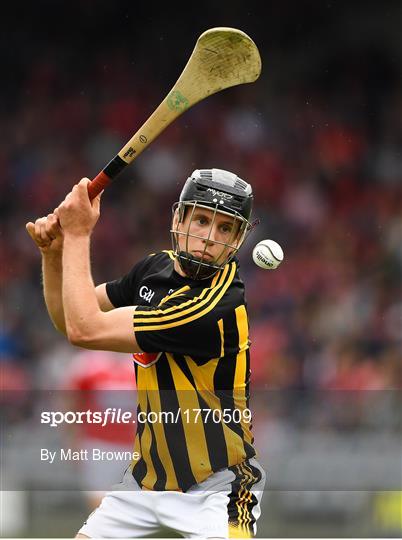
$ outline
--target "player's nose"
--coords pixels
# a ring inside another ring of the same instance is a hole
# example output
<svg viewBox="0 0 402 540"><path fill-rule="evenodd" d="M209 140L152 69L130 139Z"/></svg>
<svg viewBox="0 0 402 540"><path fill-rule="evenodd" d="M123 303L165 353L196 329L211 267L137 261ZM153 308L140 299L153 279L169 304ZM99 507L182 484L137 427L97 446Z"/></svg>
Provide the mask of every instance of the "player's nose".
<svg viewBox="0 0 402 540"><path fill-rule="evenodd" d="M209 236L204 239L204 242L210 245L214 244L218 239L217 236L218 232L216 227L214 225L211 229L209 234L207 235Z"/></svg>

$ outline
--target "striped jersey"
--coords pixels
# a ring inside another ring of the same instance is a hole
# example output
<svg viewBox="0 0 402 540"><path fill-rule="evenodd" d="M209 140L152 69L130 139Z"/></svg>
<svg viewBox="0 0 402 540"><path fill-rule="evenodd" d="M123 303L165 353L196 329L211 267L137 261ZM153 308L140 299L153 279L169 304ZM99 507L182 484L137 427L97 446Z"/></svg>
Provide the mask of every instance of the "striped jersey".
<svg viewBox="0 0 402 540"><path fill-rule="evenodd" d="M238 274L238 264L235 258L208 280L195 280L179 275L174 269L174 256L171 250L149 256L135 265L127 275L106 285L107 296L115 307L136 306L133 316L134 330L137 343L143 352L134 354L138 399L137 419L138 423L134 449L141 457L132 464L132 474L141 487L151 490L187 490L220 469L239 464L255 455L249 406L249 385L250 367L248 322L243 283Z"/></svg>

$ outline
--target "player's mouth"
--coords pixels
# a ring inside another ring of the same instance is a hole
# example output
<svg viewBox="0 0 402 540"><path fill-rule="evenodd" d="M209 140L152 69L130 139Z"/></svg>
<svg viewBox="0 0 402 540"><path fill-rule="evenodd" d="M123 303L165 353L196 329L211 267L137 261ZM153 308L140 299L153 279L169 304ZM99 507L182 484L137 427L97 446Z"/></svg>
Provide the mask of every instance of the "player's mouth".
<svg viewBox="0 0 402 540"><path fill-rule="evenodd" d="M209 252L205 251L206 252L202 251L194 250L196 251L192 251L192 253L196 258L210 262L214 260L214 258Z"/></svg>

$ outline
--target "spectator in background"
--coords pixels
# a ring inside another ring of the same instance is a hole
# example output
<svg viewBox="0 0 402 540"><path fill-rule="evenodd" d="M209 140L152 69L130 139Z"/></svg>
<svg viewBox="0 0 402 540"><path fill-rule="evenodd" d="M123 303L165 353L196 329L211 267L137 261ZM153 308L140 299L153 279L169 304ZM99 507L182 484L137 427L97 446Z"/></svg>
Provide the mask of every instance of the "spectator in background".
<svg viewBox="0 0 402 540"><path fill-rule="evenodd" d="M65 406L67 410L78 411L104 411L109 408L120 409L122 413L129 410L135 417L136 401L136 389L133 362L128 355L110 352L98 351L81 351L74 356L70 365L61 380L61 393L66 397ZM119 460L104 460L98 461L91 459L94 448L107 452L112 451L132 452L136 427L134 423L108 422L105 426L101 424L84 422L83 424L73 424L69 425L67 441L68 447L79 450L88 450L89 460L77 462L79 482L85 494L90 509L97 508L105 492L120 481L123 465Z"/></svg>

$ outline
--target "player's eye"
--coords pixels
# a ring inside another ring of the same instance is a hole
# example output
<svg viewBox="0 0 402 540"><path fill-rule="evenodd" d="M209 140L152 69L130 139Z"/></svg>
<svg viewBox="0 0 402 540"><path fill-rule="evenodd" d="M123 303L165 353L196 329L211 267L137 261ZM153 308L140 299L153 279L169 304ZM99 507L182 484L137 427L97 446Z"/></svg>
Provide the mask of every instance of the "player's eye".
<svg viewBox="0 0 402 540"><path fill-rule="evenodd" d="M200 225L204 225L208 224L208 222L207 218L203 216L199 216L196 220Z"/></svg>
<svg viewBox="0 0 402 540"><path fill-rule="evenodd" d="M221 232L225 234L230 234L232 231L232 226L228 224L222 224L221 227Z"/></svg>

